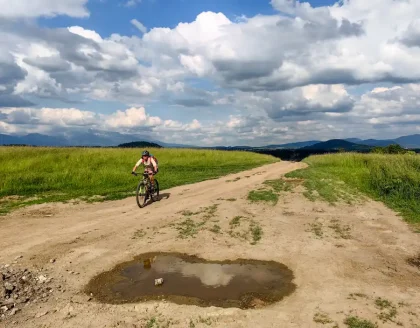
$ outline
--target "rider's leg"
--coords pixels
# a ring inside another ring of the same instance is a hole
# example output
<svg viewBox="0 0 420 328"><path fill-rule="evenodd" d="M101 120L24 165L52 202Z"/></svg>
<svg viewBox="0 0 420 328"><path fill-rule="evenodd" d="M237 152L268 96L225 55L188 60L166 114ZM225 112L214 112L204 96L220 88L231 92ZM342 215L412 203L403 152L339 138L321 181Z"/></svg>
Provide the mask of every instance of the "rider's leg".
<svg viewBox="0 0 420 328"><path fill-rule="evenodd" d="M151 182L151 188L154 189L154 174L153 173L149 173L149 177Z"/></svg>

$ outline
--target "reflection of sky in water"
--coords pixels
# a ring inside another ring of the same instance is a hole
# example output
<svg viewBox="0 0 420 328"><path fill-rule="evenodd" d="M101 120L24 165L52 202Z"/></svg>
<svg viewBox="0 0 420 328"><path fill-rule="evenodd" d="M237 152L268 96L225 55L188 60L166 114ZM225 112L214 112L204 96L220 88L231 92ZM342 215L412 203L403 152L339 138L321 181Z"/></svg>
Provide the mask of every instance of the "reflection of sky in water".
<svg viewBox="0 0 420 328"><path fill-rule="evenodd" d="M216 287L228 285L235 276L241 276L245 278L249 277L250 280L260 283L268 282L274 280L278 280L281 273L277 274L274 272L267 270L267 267L263 266L232 264L198 263L191 263L185 262L181 259L168 256L158 256L152 264L153 269L160 273L171 273L180 272L183 276L195 277L199 278L204 285Z"/></svg>

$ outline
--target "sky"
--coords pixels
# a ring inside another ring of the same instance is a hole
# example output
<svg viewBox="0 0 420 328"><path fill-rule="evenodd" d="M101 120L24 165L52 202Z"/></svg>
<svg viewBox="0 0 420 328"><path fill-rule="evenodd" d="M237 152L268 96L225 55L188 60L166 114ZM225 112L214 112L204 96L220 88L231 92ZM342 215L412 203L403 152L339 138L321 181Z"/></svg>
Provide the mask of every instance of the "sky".
<svg viewBox="0 0 420 328"><path fill-rule="evenodd" d="M420 132L420 1L416 0L315 0L307 2L292 0L24 0L15 1L0 0L0 133L20 135L31 133L54 135L78 134L90 131L145 135L164 142L203 145L245 145L256 146L307 140L356 137L361 138L392 138Z"/></svg>

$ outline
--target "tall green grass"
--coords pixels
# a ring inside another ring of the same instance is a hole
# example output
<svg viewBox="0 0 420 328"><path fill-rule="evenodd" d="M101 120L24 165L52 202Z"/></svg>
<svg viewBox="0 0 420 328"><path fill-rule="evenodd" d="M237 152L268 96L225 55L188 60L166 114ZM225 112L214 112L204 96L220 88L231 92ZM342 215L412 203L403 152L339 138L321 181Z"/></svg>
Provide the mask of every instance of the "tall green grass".
<svg viewBox="0 0 420 328"><path fill-rule="evenodd" d="M311 156L305 160L309 168L291 173L287 176L305 178L305 185L318 189L318 193L322 194L322 188L332 191L327 186L328 179L332 179L344 181L349 186L355 188L375 199L382 201L391 208L399 212L408 222L415 223L420 223L420 156L407 154L401 155L363 154L351 153L342 153L344 154L323 155ZM335 194L326 194L333 198Z"/></svg>
<svg viewBox="0 0 420 328"><path fill-rule="evenodd" d="M98 195L111 199L118 199L132 194L136 187L139 178L130 174L134 165L140 157L141 149L61 148L0 147L0 211L6 212L12 205L17 206L16 202L5 201L5 196L23 196L27 201L20 200L19 204L35 202L60 201L83 197L90 197ZM149 149L158 158L160 171L156 177L159 181L161 190L184 184L192 183L214 178L252 168L277 161L274 157L246 152L180 149ZM28 200L28 196L36 199Z"/></svg>

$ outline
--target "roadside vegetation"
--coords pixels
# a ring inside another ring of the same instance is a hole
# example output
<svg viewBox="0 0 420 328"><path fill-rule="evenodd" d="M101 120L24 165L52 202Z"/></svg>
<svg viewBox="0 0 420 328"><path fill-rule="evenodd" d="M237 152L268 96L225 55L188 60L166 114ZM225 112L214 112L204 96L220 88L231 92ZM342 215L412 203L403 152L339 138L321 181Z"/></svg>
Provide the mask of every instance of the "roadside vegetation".
<svg viewBox="0 0 420 328"><path fill-rule="evenodd" d="M11 147L0 147L0 213L5 213L18 206L55 201L65 201L73 199L92 201L118 199L133 195L139 178L131 175L131 169L140 157L141 149L71 148ZM162 190L176 186L198 182L219 177L231 173L235 173L278 161L273 156L238 151L193 150L189 149L157 149L150 149L151 153L158 158L160 170L157 176Z"/></svg>
<svg viewBox="0 0 420 328"><path fill-rule="evenodd" d="M291 183L282 179L278 179L274 180L270 180L264 181L263 185L260 189L249 191L247 199L252 202L268 202L274 205L278 203L280 193L284 191L291 191L292 187Z"/></svg>
<svg viewBox="0 0 420 328"><path fill-rule="evenodd" d="M344 153L340 154L311 156L304 160L310 167L292 172L285 176L305 179L304 185L308 191L304 194L310 199L322 199L333 203L339 200L344 200L350 202L355 198L359 191L374 199L382 201L388 206L401 214L406 221L418 225L420 224L420 156L411 153L401 154L370 154Z"/></svg>

